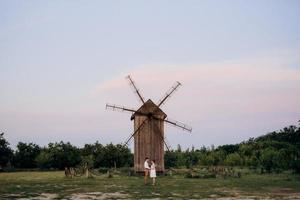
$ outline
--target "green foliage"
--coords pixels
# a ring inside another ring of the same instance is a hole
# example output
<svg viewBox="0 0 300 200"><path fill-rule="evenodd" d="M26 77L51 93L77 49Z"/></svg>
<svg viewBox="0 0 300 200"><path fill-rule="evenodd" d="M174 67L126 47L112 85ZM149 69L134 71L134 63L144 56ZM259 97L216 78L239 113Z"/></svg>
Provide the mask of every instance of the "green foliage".
<svg viewBox="0 0 300 200"><path fill-rule="evenodd" d="M265 135L257 138L256 141L265 141L269 140L274 141L285 142L291 144L300 144L300 127L293 126L289 126L284 128L278 132L272 132Z"/></svg>
<svg viewBox="0 0 300 200"><path fill-rule="evenodd" d="M59 143L50 143L49 142L48 147L43 148L40 153L36 158L37 165L41 168L48 168L63 169L66 167L73 167L77 165L81 162L81 158L80 151L77 147L74 146L69 143L65 143L61 142Z"/></svg>
<svg viewBox="0 0 300 200"><path fill-rule="evenodd" d="M179 145L176 151L165 152L165 165L167 168L172 167L180 167L184 165L188 168L198 165L215 166L219 165L240 166L248 166L252 168L256 168L260 167L267 172L277 172L284 170L293 169L295 173L300 173L300 148L299 137L300 127L291 126L281 130L278 132L273 132L255 139L251 138L247 141L239 144L229 145L223 145L216 148L213 146L210 148L202 147L202 149L189 151L190 150L183 151Z"/></svg>
<svg viewBox="0 0 300 200"><path fill-rule="evenodd" d="M36 160L35 160L38 155L40 152L40 148L38 145L31 143L26 144L28 143L19 142L17 145L17 149L13 160L13 165L18 168L35 168L37 167Z"/></svg>
<svg viewBox="0 0 300 200"><path fill-rule="evenodd" d="M53 161L54 162L52 167L54 168L63 169L66 167L73 167L77 165L81 162L80 150L76 147L70 144L69 142L67 143L59 142L61 143L57 143L53 144L51 143L48 145L49 151L52 155Z"/></svg>
<svg viewBox="0 0 300 200"><path fill-rule="evenodd" d="M185 163L186 168L191 168L193 166L197 165L198 161L199 163L199 158L198 153L194 150L194 146L190 152L189 149L184 153Z"/></svg>
<svg viewBox="0 0 300 200"><path fill-rule="evenodd" d="M241 156L237 153L232 153L228 155L227 156L224 162L225 165L234 166L238 166L242 165L242 160Z"/></svg>
<svg viewBox="0 0 300 200"><path fill-rule="evenodd" d="M81 159L81 165L84 166L85 166L90 169L91 168L94 166L94 162L93 155L88 155L86 156L82 156Z"/></svg>
<svg viewBox="0 0 300 200"><path fill-rule="evenodd" d="M176 167L177 163L177 159L176 154L174 151L168 151L164 153L166 154L164 156L165 162L165 167L168 168Z"/></svg>
<svg viewBox="0 0 300 200"><path fill-rule="evenodd" d="M231 154L237 152L239 148L239 145L237 144L230 144L226 145L223 145L218 147L217 150L219 150L225 152L225 154Z"/></svg>
<svg viewBox="0 0 300 200"><path fill-rule="evenodd" d="M177 168L185 167L189 168L198 163L198 153L196 152L195 151L193 147L191 151L188 149L186 151L182 151L182 150L179 144L174 152L174 150L173 150L165 152L165 157L164 155L165 163L165 167L168 168L174 167Z"/></svg>
<svg viewBox="0 0 300 200"><path fill-rule="evenodd" d="M291 167L296 173L300 173L300 159L298 156L298 158L292 161L291 163Z"/></svg>
<svg viewBox="0 0 300 200"><path fill-rule="evenodd" d="M85 165L87 164L89 168L102 168L123 167L128 167L133 165L133 156L128 148L122 145L118 144L117 145L109 144L105 146L97 142L94 144L87 144L81 149L71 145L70 143L65 143L61 142L59 143L51 143L46 147L42 149L41 153L37 156L36 160L38 167L43 168L50 168L63 169L66 167L74 167L78 165Z"/></svg>
<svg viewBox="0 0 300 200"><path fill-rule="evenodd" d="M262 167L269 173L273 170L276 169L278 169L280 165L280 159L279 153L272 148L268 148L262 151L261 162Z"/></svg>
<svg viewBox="0 0 300 200"><path fill-rule="evenodd" d="M297 173L300 173L300 128L295 126L289 126L277 132L273 132L257 138L252 138L239 144L222 145L216 148L212 145L211 147L202 147L199 149L191 149L183 150L179 144L175 150L165 152L165 168L188 168L192 169L198 165L213 166L223 165L234 166L247 166L251 168L260 168L268 172L278 172L282 170L292 170ZM32 143L25 143L19 142L15 153L8 147L9 143L3 138L3 132L0 136L0 165L3 167L12 161L13 166L20 168L33 168L37 167L47 169L51 168L58 169L63 169L66 167L74 167L80 164L87 164L89 168L98 168L129 167L133 166L133 155L128 148L120 144L115 145L111 144L103 145L98 142L91 144L87 144L82 148L78 148L68 143L61 142L57 143L49 143L48 146L41 148L37 145Z"/></svg>
<svg viewBox="0 0 300 200"><path fill-rule="evenodd" d="M132 166L132 157L129 149L120 144L115 145L111 144L109 144L105 146L104 150L104 154L102 162L100 165L102 167L117 167L128 166Z"/></svg>
<svg viewBox="0 0 300 200"><path fill-rule="evenodd" d="M53 168L52 167L53 163L53 159L51 153L48 151L44 149L42 150L41 150L40 154L37 156L35 160L38 168L45 169Z"/></svg>
<svg viewBox="0 0 300 200"><path fill-rule="evenodd" d="M13 156L13 152L9 146L9 145L8 141L4 138L4 133L1 133L0 136L0 168L7 166L7 163L11 160Z"/></svg>
<svg viewBox="0 0 300 200"><path fill-rule="evenodd" d="M291 149L290 159L291 158L290 166L296 173L300 173L300 145L296 145L298 146L294 146L293 149Z"/></svg>
<svg viewBox="0 0 300 200"><path fill-rule="evenodd" d="M115 145L111 144L104 146L98 142L94 143L96 144L86 144L82 150L81 148L81 154L86 156L87 155L92 155L93 161L93 167L95 168L104 167L108 168L115 167L126 167L133 166L133 156L130 151L130 149L120 144Z"/></svg>

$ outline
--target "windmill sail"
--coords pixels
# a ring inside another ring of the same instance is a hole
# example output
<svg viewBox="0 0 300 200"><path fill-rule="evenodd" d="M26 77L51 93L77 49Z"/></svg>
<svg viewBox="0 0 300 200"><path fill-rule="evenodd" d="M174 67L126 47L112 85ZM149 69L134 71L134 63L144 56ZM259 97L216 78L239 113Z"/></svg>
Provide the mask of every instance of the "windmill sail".
<svg viewBox="0 0 300 200"><path fill-rule="evenodd" d="M182 85L181 83L177 81L169 90L169 91L166 92L164 97L158 102L158 107L159 107L170 97L172 93L176 91L178 88L178 87Z"/></svg>
<svg viewBox="0 0 300 200"><path fill-rule="evenodd" d="M129 83L132 87L134 91L137 95L140 100L141 100L143 104L145 103L144 99L137 88L135 84L130 75L129 74L126 78L128 79Z"/></svg>
<svg viewBox="0 0 300 200"><path fill-rule="evenodd" d="M112 104L106 104L106 109L109 109L115 111L121 111L121 112L125 111L133 113L137 112L136 111L136 110L129 108L123 107L125 106L120 106Z"/></svg>
<svg viewBox="0 0 300 200"><path fill-rule="evenodd" d="M163 134L162 131L161 132L157 124L155 124L155 133L160 137L164 144L167 149L167 151L170 151L170 146L167 141L165 137L161 134Z"/></svg>
<svg viewBox="0 0 300 200"><path fill-rule="evenodd" d="M129 136L124 145L125 146L127 146L130 140L137 134L138 134L138 133L146 123L146 122L148 119L148 118L144 120L140 125L134 132L134 133Z"/></svg>
<svg viewBox="0 0 300 200"><path fill-rule="evenodd" d="M183 123L169 119L170 118L165 119L164 121L170 124L183 129L184 130L189 131L187 132L192 132L192 128L189 126Z"/></svg>

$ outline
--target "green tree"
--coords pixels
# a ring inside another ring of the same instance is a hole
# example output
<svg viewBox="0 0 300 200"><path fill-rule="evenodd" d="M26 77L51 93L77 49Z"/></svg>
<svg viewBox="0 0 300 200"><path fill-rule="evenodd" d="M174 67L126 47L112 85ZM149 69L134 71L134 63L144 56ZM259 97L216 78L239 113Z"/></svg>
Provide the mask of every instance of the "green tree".
<svg viewBox="0 0 300 200"><path fill-rule="evenodd" d="M291 153L290 168L294 170L296 174L297 173L300 173L300 145L296 146L295 145L292 149Z"/></svg>
<svg viewBox="0 0 300 200"><path fill-rule="evenodd" d="M103 148L103 155L98 155L98 159L100 156L101 160L95 160L99 163L96 163L101 167L117 167L132 166L133 164L133 156L130 151L130 149L120 144L114 145L112 143L107 145Z"/></svg>
<svg viewBox="0 0 300 200"><path fill-rule="evenodd" d="M66 167L74 167L80 163L81 161L80 149L74 146L69 143L65 143L61 141L60 143L50 143L49 142L48 147L43 148L39 155L37 156L36 161L38 166L42 168L48 168L63 169Z"/></svg>
<svg viewBox="0 0 300 200"><path fill-rule="evenodd" d="M104 146L97 141L95 144L90 144L92 145L86 144L82 150L82 155L85 156L89 155L93 155L93 163L95 168L103 167L104 165L104 154L105 154L104 150Z"/></svg>
<svg viewBox="0 0 300 200"><path fill-rule="evenodd" d="M269 173L274 169L278 169L280 164L280 160L279 153L277 152L272 148L267 148L262 151L261 160L261 164L264 169Z"/></svg>
<svg viewBox="0 0 300 200"><path fill-rule="evenodd" d="M178 147L176 151L175 150L176 160L176 165L174 166L178 167L182 167L186 165L186 161L184 157L184 154L181 149L180 145L178 145Z"/></svg>
<svg viewBox="0 0 300 200"><path fill-rule="evenodd" d="M116 164L116 167L132 166L133 164L133 155L130 151L130 149L120 144L114 145L112 143L105 146L104 146L97 141L95 144L86 144L81 150L81 155L84 156L88 156L92 155L93 162L93 166L96 168L103 167L114 167Z"/></svg>
<svg viewBox="0 0 300 200"><path fill-rule="evenodd" d="M244 164L252 168L254 168L258 167L258 166L260 162L258 158L254 155L249 156L251 157L244 157Z"/></svg>
<svg viewBox="0 0 300 200"><path fill-rule="evenodd" d="M31 143L26 144L28 143L19 142L17 145L17 149L13 160L13 164L15 167L22 168L33 168L37 167L36 162L36 158L40 152L40 148L38 145Z"/></svg>
<svg viewBox="0 0 300 200"><path fill-rule="evenodd" d="M210 153L210 158L209 158L212 165L219 165L223 164L223 160L224 161L226 157L226 153L222 150L215 150Z"/></svg>
<svg viewBox="0 0 300 200"><path fill-rule="evenodd" d="M164 156L165 166L167 168L176 167L177 162L177 158L176 153L172 150L170 151L166 151Z"/></svg>
<svg viewBox="0 0 300 200"><path fill-rule="evenodd" d="M208 156L208 151L200 151L202 150L198 151L198 155L199 159L198 163L202 165L209 165ZM203 147L202 148L203 150Z"/></svg>
<svg viewBox="0 0 300 200"><path fill-rule="evenodd" d="M218 147L216 150L220 150L224 152L225 152L226 155L234 153L237 151L238 151L239 147L239 145L237 144L230 144L226 145L223 145Z"/></svg>
<svg viewBox="0 0 300 200"><path fill-rule="evenodd" d="M241 156L237 153L233 153L228 155L227 154L226 160L225 158L224 164L231 166L240 166L242 164L242 160Z"/></svg>
<svg viewBox="0 0 300 200"><path fill-rule="evenodd" d="M84 166L88 167L88 169L93 168L94 164L94 162L93 155L85 155L87 156L82 156L81 159L81 165Z"/></svg>
<svg viewBox="0 0 300 200"><path fill-rule="evenodd" d="M8 141L4 138L4 133L1 133L0 136L0 170L3 166L4 168L10 160L11 162L11 160L13 156L13 152L9 146L9 145Z"/></svg>
<svg viewBox="0 0 300 200"><path fill-rule="evenodd" d="M44 147L36 158L35 160L38 168L43 169L49 169L53 167L54 165L53 153L52 155L49 149L45 148Z"/></svg>
<svg viewBox="0 0 300 200"><path fill-rule="evenodd" d="M189 168L198 164L199 160L199 153L195 151L194 147L193 146L191 151L190 152L188 148L184 154L185 161L185 165L188 169Z"/></svg>
<svg viewBox="0 0 300 200"><path fill-rule="evenodd" d="M77 165L81 162L81 157L79 148L70 144L69 142L65 143L64 143L61 141L60 143L50 144L49 146L49 150L51 153L53 157L53 163L52 167L60 169L64 169L66 167L73 167Z"/></svg>

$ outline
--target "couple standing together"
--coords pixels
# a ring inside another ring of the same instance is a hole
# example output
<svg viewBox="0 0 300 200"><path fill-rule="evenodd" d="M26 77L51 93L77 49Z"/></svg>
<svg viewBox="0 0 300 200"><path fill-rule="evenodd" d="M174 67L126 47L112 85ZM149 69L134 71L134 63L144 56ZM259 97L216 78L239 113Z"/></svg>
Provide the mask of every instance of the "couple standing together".
<svg viewBox="0 0 300 200"><path fill-rule="evenodd" d="M155 185L156 173L156 171L155 160L151 160L151 164L149 167L149 158L147 157L145 158L144 167L144 171L145 173L144 178L144 182L145 186L147 184L147 180L150 173L150 178L152 178L153 182L152 184Z"/></svg>

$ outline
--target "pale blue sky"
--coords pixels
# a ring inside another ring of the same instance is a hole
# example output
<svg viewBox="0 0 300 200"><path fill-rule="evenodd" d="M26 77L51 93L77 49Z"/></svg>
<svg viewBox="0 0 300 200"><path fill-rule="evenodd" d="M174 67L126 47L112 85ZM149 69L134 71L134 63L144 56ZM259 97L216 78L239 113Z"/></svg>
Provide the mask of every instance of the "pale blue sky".
<svg viewBox="0 0 300 200"><path fill-rule="evenodd" d="M79 145L96 141L119 143L124 141L132 129L132 124L126 114L106 112L103 108L106 101L119 104L126 103L132 108L138 104L135 98L130 99L131 92L125 80L119 79L130 73L139 75L143 71L159 74L164 73L164 69L174 69L174 78L170 77L161 84L166 86L157 90L160 85L147 85L149 77L135 77L142 90L148 91L157 98L177 79L184 80L194 72L200 75L192 81L186 80L187 85L183 82L183 93L178 93L166 108L177 120L189 123L194 129L194 135L186 137L182 132L167 135L173 146L180 142L183 146L195 145L197 148L203 145L233 143L291 124L295 124L300 117L296 102L300 96L300 82L298 77L300 68L300 1L294 1L22 1L0 0L0 131L6 132L6 136L13 145L20 141L30 141L43 145L49 142L64 140ZM238 114L230 114L219 106L227 100L240 98L244 105L236 112L243 113L253 108L246 108L246 92L236 92L234 96L230 95L232 86L245 84L250 88L253 99L261 98L266 102L273 100L275 94L283 98L267 111L263 113L256 112L252 115L242 117ZM210 83L217 71L212 72L204 66L213 64L226 69L229 63L238 63L237 74L231 78L237 81L232 85L228 85L228 78L218 75L219 83ZM216 91L224 86L226 97L218 102L208 112L204 109L206 105L201 95L208 90ZM201 113L209 112L208 118L204 118L194 114L192 109L179 114L176 105L184 105L199 88L203 89L190 105L203 106ZM262 82L253 75L252 84L243 82L248 77L244 72L255 74L260 67L267 67L263 71ZM124 94L110 84L118 83L123 80L124 87L129 89ZM210 117L216 120L221 113L223 117L217 126L204 121ZM203 72L211 79L201 83ZM109 85L105 92L96 89ZM109 124L113 119L119 120L119 124ZM176 129L166 129L166 132L177 132ZM255 71L249 70L254 62ZM206 136L207 131L216 137ZM275 79L268 74L273 74L277 82L271 82ZM161 78L168 77L170 73L166 73ZM263 124L262 119L271 119Z"/></svg>

